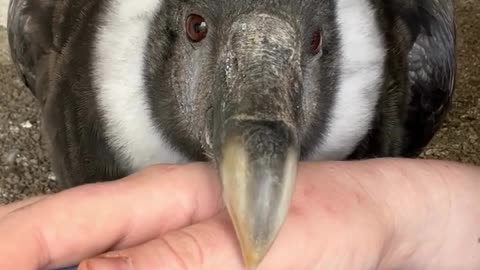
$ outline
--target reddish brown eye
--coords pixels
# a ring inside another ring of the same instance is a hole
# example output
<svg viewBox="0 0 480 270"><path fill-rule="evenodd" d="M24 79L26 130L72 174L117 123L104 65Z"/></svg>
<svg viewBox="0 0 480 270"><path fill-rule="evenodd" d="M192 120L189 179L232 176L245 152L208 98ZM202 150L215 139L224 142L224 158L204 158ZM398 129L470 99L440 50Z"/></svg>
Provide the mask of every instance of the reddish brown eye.
<svg viewBox="0 0 480 270"><path fill-rule="evenodd" d="M320 30L316 30L312 35L311 45L310 49L312 53L316 55L317 54L321 51L322 43L322 35Z"/></svg>
<svg viewBox="0 0 480 270"><path fill-rule="evenodd" d="M193 42L199 42L205 38L207 34L208 30L207 24L203 17L200 16L195 14L193 14L188 16L186 23L186 30L188 38Z"/></svg>

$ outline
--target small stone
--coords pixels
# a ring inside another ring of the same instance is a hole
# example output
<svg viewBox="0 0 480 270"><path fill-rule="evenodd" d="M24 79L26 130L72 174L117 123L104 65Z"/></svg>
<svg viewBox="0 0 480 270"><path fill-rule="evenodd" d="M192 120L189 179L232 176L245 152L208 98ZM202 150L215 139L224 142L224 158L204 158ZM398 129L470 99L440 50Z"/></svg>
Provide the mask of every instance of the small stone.
<svg viewBox="0 0 480 270"><path fill-rule="evenodd" d="M4 156L4 160L5 164L10 166L14 165L17 157L19 153L19 150L17 149L13 149L15 150L12 150Z"/></svg>
<svg viewBox="0 0 480 270"><path fill-rule="evenodd" d="M439 154L439 149L433 148L431 149L429 149L425 152L427 156L434 157L434 156L438 156Z"/></svg>
<svg viewBox="0 0 480 270"><path fill-rule="evenodd" d="M56 181L56 177L53 173L49 173L48 175L48 179L52 181Z"/></svg>
<svg viewBox="0 0 480 270"><path fill-rule="evenodd" d="M24 175L27 180L32 180L33 179L32 175L28 172L27 171Z"/></svg>
<svg viewBox="0 0 480 270"><path fill-rule="evenodd" d="M32 139L37 142L40 140L40 135L36 133L32 135Z"/></svg>
<svg viewBox="0 0 480 270"><path fill-rule="evenodd" d="M21 123L21 127L27 129L31 129L33 126L31 122L30 121L26 121L26 122Z"/></svg>
<svg viewBox="0 0 480 270"><path fill-rule="evenodd" d="M15 126L10 126L9 129L12 133L19 133L20 130L19 127Z"/></svg>

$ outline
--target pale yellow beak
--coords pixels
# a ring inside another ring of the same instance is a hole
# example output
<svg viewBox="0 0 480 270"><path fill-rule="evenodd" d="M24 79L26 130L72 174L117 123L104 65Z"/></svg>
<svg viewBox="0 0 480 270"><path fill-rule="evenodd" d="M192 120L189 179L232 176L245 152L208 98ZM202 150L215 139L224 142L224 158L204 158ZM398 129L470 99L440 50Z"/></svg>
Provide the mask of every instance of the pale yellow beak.
<svg viewBox="0 0 480 270"><path fill-rule="evenodd" d="M273 152L257 151L247 148L240 135L229 139L222 148L223 156L219 165L219 169L222 182L224 199L240 244L245 265L249 269L255 269L270 249L280 230L288 212L291 198L294 188L298 158L298 152L291 146L283 144L276 145L277 149Z"/></svg>

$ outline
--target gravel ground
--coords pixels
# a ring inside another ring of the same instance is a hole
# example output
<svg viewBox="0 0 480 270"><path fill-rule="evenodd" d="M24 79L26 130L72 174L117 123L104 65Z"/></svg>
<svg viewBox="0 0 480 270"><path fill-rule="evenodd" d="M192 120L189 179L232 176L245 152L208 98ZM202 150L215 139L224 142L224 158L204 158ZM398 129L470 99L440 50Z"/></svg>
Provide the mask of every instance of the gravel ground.
<svg viewBox="0 0 480 270"><path fill-rule="evenodd" d="M56 191L56 186L55 178L51 175L47 158L43 149L39 132L38 109L35 101L30 94L18 81L8 57L5 31L0 26L0 150L0 204L32 196ZM424 154L426 158L445 159L470 163L480 165L480 69L480 56L480 0L458 0L457 5L459 57L457 90L451 113L440 133L436 137ZM2 0L0 6L7 2ZM4 20L4 16L0 16L0 20Z"/></svg>

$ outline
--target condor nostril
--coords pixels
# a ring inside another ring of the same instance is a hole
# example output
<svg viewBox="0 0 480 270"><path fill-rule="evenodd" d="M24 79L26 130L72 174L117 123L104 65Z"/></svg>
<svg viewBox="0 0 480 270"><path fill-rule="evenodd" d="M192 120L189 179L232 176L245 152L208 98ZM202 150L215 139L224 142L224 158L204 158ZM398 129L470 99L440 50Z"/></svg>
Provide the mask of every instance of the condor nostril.
<svg viewBox="0 0 480 270"><path fill-rule="evenodd" d="M311 38L310 50L313 55L316 55L320 53L322 49L322 44L323 39L322 34L320 30L316 30L310 35L312 35Z"/></svg>

